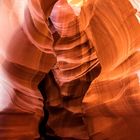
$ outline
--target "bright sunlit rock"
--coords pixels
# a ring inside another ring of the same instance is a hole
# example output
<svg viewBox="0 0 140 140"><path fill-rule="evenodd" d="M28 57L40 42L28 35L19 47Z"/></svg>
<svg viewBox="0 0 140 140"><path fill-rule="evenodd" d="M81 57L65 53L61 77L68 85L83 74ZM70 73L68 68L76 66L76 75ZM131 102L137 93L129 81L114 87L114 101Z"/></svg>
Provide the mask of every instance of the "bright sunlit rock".
<svg viewBox="0 0 140 140"><path fill-rule="evenodd" d="M84 3L85 2L88 0L67 0L70 5L73 5L77 7L81 7Z"/></svg>
<svg viewBox="0 0 140 140"><path fill-rule="evenodd" d="M87 0L67 0L69 4L72 8L76 16L77 15L78 16L80 14L81 8Z"/></svg>

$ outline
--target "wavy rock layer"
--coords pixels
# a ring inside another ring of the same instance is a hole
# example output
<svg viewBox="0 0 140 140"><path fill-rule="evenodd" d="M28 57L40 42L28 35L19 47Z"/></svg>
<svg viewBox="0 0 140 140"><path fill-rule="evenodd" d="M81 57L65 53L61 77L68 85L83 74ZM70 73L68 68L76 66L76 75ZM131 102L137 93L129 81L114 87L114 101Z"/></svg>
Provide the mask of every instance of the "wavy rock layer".
<svg viewBox="0 0 140 140"><path fill-rule="evenodd" d="M1 54L3 55L0 68L0 139L5 140L19 140L23 139L30 140L39 138L39 124L43 115L43 102L44 104L44 109L49 111L49 116L48 121L44 128L49 135L56 135L65 140L69 139L86 140L140 140L139 132L140 128L140 92L139 88L140 64L140 25L137 18L139 11L138 1L133 0L132 4L127 0L98 0L87 0L78 10L73 4L69 5L66 1L60 1L53 7L54 0L45 5L46 1L40 0L30 0L22 2L18 0L0 0L1 7L0 14L3 19L0 23L0 45ZM45 83L43 89L43 98L38 88L38 86L44 77ZM49 10L53 8L51 15ZM50 9L46 8L50 4Z"/></svg>

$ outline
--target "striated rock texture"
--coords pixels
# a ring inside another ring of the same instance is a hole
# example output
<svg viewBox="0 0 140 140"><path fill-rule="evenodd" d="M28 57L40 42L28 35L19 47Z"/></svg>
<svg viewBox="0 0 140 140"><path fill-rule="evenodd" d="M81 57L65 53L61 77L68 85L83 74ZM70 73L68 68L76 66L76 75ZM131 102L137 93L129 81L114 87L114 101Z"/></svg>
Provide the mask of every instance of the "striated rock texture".
<svg viewBox="0 0 140 140"><path fill-rule="evenodd" d="M80 140L140 140L139 132L140 126L140 90L139 92L140 80L140 34L139 13L139 0L92 0L72 1L60 0L56 3L57 0L28 0L24 1L14 0L0 0L1 5L0 14L3 20L0 19L0 47L2 58L0 69L0 139L5 140L30 140L39 139L39 126L40 122L44 123L41 128L46 135L57 136L64 140L71 140L75 139ZM42 121L44 115L43 110L48 111L49 115ZM38 87L42 79L41 88L41 93Z"/></svg>
<svg viewBox="0 0 140 140"><path fill-rule="evenodd" d="M140 65L139 61L140 57L140 53L139 49L140 45L140 25L137 20L135 16L135 11L131 5L127 0L122 1L114 0L110 1L106 0L97 0L96 7L94 13L93 19L91 21L91 25L87 33L91 32L89 36L91 40L95 41L95 46L97 53L98 58L100 62L102 69L100 74L91 84L83 100L85 117L89 130L89 134L91 137L91 139L95 139L124 140L126 139L131 140L140 140L139 130L139 126L140 104L139 100L140 96L140 88L139 75ZM91 36L94 36L93 39Z"/></svg>

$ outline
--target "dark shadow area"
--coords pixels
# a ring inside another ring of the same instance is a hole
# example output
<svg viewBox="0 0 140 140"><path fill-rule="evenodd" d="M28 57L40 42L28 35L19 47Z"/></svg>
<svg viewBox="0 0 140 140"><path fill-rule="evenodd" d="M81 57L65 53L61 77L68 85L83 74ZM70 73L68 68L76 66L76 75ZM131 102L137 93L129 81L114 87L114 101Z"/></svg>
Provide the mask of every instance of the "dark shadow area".
<svg viewBox="0 0 140 140"><path fill-rule="evenodd" d="M56 136L52 136L47 134L47 132L51 133L52 135L54 133L52 129L47 126L47 122L49 114L47 109L45 107L43 108L44 112L44 117L41 122L39 128L40 136L41 136L40 140L60 140L62 139ZM46 80L46 76L40 83L38 87L41 92L42 95L44 99L44 103L46 101L47 97L46 92L45 94L46 88L45 90Z"/></svg>

